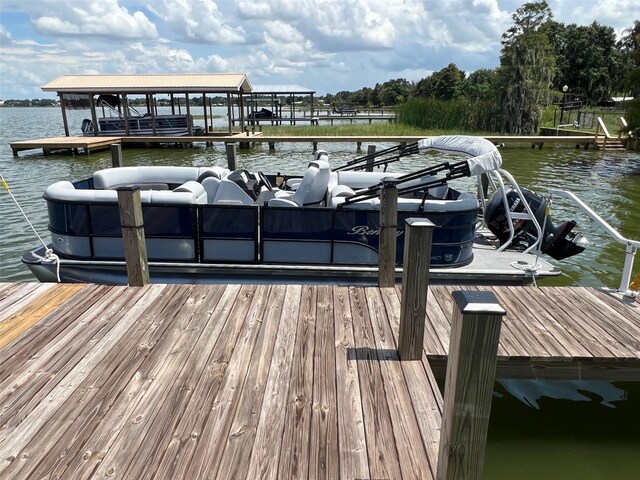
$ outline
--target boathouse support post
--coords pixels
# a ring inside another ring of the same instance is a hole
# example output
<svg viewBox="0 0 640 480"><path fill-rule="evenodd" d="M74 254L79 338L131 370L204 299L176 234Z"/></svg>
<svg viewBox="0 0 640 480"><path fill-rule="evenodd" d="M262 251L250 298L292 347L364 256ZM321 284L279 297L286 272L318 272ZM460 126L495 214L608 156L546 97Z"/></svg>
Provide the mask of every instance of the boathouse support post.
<svg viewBox="0 0 640 480"><path fill-rule="evenodd" d="M128 282L129 286L143 286L149 283L149 272L140 193L140 188L138 185L121 187L117 189L120 218L127 270Z"/></svg>
<svg viewBox="0 0 640 480"><path fill-rule="evenodd" d="M124 116L125 128L125 135L128 136L130 135L129 118L129 108L128 99L126 94L122 94L123 112Z"/></svg>
<svg viewBox="0 0 640 480"><path fill-rule="evenodd" d="M482 475L497 359L497 354L502 318L506 313L493 292L483 291L454 291L452 295L454 300L453 313L445 386L443 414L436 479L441 480L451 480L461 478L472 480L480 480Z"/></svg>
<svg viewBox="0 0 640 480"><path fill-rule="evenodd" d="M372 158L367 158L366 167L366 171L369 172L373 172L373 166L374 160L373 155L375 154L376 150L376 145L368 145L367 154L367 156Z"/></svg>
<svg viewBox="0 0 640 480"><path fill-rule="evenodd" d="M190 107L190 102L189 95L190 94L186 93L185 94L186 113L188 120L188 130L189 136L193 136L193 119L191 118Z"/></svg>
<svg viewBox="0 0 640 480"><path fill-rule="evenodd" d="M398 347L398 353L401 360L420 360L422 356L429 280L429 271L434 224L426 218L408 218L406 222L404 234L405 238L404 249L401 306Z"/></svg>
<svg viewBox="0 0 640 480"><path fill-rule="evenodd" d="M93 134L94 136L98 136L99 130L99 124L97 119L96 108L94 98L92 93L88 93L89 98L89 102L91 113L92 121L94 126L93 130Z"/></svg>
<svg viewBox="0 0 640 480"><path fill-rule="evenodd" d="M66 111L66 107L65 100L63 92L59 92L60 104L62 112L63 124L66 138L70 136L70 134L68 125L68 121Z"/></svg>
<svg viewBox="0 0 640 480"><path fill-rule="evenodd" d="M229 171L230 170L232 171L236 170L236 161L237 157L236 144L234 143L225 143Z"/></svg>
<svg viewBox="0 0 640 480"><path fill-rule="evenodd" d="M112 167L114 168L123 167L123 158L121 144L115 144L115 143L110 145L111 154L112 160Z"/></svg>
<svg viewBox="0 0 640 480"><path fill-rule="evenodd" d="M397 228L397 206L398 192L397 187L398 179L393 177L386 177L382 179L382 187L380 191L380 221L378 268L378 287L393 287L395 283L396 250Z"/></svg>

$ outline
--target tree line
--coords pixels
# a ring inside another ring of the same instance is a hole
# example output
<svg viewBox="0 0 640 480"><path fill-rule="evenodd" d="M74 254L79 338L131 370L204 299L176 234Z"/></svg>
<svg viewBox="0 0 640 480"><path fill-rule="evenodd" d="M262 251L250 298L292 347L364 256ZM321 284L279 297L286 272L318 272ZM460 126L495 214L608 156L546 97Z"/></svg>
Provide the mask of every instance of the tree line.
<svg viewBox="0 0 640 480"><path fill-rule="evenodd" d="M520 134L533 134L537 132L543 108L571 97L591 106L606 104L614 96L634 97L628 108L628 119L635 128L640 127L640 23L637 19L618 41L613 28L595 22L586 26L556 22L546 1L526 3L512 15L513 23L503 36L499 68L477 70L468 75L453 63L416 82L410 82L403 78L389 80L372 88L366 87L354 92L345 91L326 96L324 100L332 104L347 103L363 106L400 105L401 119L428 128L438 128L436 124L448 120L441 117L449 113L464 123L457 127ZM458 118L465 108L469 111L465 118Z"/></svg>

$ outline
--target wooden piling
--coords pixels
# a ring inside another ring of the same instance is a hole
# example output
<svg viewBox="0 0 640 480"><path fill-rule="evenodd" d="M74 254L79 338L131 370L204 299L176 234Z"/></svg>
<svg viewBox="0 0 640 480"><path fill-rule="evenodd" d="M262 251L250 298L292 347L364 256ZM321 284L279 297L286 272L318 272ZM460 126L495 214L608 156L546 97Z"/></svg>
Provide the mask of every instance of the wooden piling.
<svg viewBox="0 0 640 480"><path fill-rule="evenodd" d="M227 158L228 164L228 168L232 171L236 169L236 161L237 157L236 144L234 143L225 143Z"/></svg>
<svg viewBox="0 0 640 480"><path fill-rule="evenodd" d="M506 313L493 292L481 291L455 291L451 293L454 300L452 322L445 388L443 417L440 439L438 465L436 479L443 480L463 478L471 480L480 480L482 476L491 404L497 359L497 354L502 318Z"/></svg>
<svg viewBox="0 0 640 480"><path fill-rule="evenodd" d="M379 263L378 274L378 287L394 287L395 281L396 248L397 232L397 205L398 191L396 186L398 182L397 178L391 177L386 177L381 180L383 184L380 195L380 219L379 252L378 259Z"/></svg>
<svg viewBox="0 0 640 480"><path fill-rule="evenodd" d="M123 167L123 158L121 144L111 144L110 146L112 161L112 167L114 168Z"/></svg>
<svg viewBox="0 0 640 480"><path fill-rule="evenodd" d="M435 225L426 218L410 218L406 220L405 233L401 306L398 348L398 353L401 360L421 360L422 354L426 309L427 294L429 282L429 269L431 254L432 235Z"/></svg>
<svg viewBox="0 0 640 480"><path fill-rule="evenodd" d="M374 160L373 155L375 154L376 150L376 145L369 145L367 151L367 157L371 156L371 158L367 158L366 167L366 171L368 172L372 172L373 170L373 166Z"/></svg>
<svg viewBox="0 0 640 480"><path fill-rule="evenodd" d="M118 188L118 201L128 279L129 286L142 286L149 283L149 275L148 262L145 239L144 226L139 185Z"/></svg>

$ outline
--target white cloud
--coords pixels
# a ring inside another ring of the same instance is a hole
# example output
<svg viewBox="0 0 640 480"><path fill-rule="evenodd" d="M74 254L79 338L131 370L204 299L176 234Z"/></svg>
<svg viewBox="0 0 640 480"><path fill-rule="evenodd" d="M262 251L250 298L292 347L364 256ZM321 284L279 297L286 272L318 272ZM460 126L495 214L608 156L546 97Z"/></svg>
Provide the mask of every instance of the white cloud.
<svg viewBox="0 0 640 480"><path fill-rule="evenodd" d="M479 68L493 68L498 66L501 35L510 26L512 14L525 0L64 0L0 0L2 55L0 59L2 97L9 92L32 92L27 97L42 96L40 86L59 75L73 73L246 72L252 83L300 84L323 93L352 90L401 77L416 81L452 63L468 73ZM557 22L587 25L594 21L611 26L618 32L631 27L640 10L640 0L548 0Z"/></svg>
<svg viewBox="0 0 640 480"><path fill-rule="evenodd" d="M118 0L87 0L83 1L73 0L64 2L45 0L40 0L33 2L29 2L25 9L31 13L33 26L38 33L53 36L78 36L105 37L112 41L117 40L154 39L159 36L156 27L141 10L131 13L125 8L119 5Z"/></svg>
<svg viewBox="0 0 640 480"><path fill-rule="evenodd" d="M0 24L0 43L4 46L8 45L12 43L12 39L11 34L4 26Z"/></svg>
<svg viewBox="0 0 640 480"><path fill-rule="evenodd" d="M159 0L150 7L166 24L170 29L182 39L197 42L216 44L242 44L246 42L246 35L243 27L230 25L231 18L227 19L219 9L217 3L212 0Z"/></svg>

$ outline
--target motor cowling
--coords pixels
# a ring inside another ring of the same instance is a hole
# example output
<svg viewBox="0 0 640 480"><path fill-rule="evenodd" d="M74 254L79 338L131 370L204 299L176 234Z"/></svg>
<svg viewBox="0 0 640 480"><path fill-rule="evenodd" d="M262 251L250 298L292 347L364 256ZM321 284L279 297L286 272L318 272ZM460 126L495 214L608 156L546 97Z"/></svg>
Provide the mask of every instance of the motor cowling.
<svg viewBox="0 0 640 480"><path fill-rule="evenodd" d="M526 188L520 188L522 194L534 215L543 232L543 238L540 250L555 259L560 260L575 255L584 251L586 242L582 235L572 232L577 223L572 220L555 225L550 216L546 213L549 206L548 202L545 198ZM496 191L486 204L484 214L486 225L502 245L509 240L510 233L509 222L503 200L502 188ZM514 234L512 245L514 249L525 250L537 240L537 230L533 221L526 219L512 219ZM525 213L526 209L523 201L513 187L507 187L505 192L509 211L513 213Z"/></svg>
<svg viewBox="0 0 640 480"><path fill-rule="evenodd" d="M84 134L88 134L93 133L94 130L92 121L88 119L84 119L81 125L81 130Z"/></svg>

